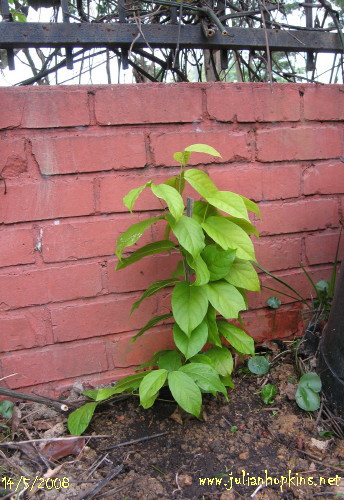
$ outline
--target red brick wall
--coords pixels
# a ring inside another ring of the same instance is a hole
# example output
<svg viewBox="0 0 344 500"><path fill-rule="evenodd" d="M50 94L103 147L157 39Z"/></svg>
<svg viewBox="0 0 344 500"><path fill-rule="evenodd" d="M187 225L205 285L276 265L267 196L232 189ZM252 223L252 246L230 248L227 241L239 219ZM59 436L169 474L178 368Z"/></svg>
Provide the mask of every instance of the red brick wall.
<svg viewBox="0 0 344 500"><path fill-rule="evenodd" d="M116 259L113 255L116 238L134 221L159 208L153 198L144 193L136 206L141 211L131 218L122 203L122 197L129 190L154 177L158 182L177 173L172 153L194 143L207 143L219 150L224 159L220 161L194 155L194 163L201 161L220 188L236 191L259 202L263 220L256 221L262 237L256 244L260 264L288 281L303 294L310 296L308 283L298 265L299 261L308 266L315 280L329 278L344 206L344 166L339 159L343 152L344 89L340 86L275 84L272 92L267 84L209 84L149 84L127 86L0 88L0 171L7 187L0 181L0 375L7 387L59 394L77 379L95 383L108 382L127 374L154 351L171 345L170 327L157 327L132 345L128 340L154 313L167 311L169 306L167 296L154 296L129 318L128 313L132 303L152 280L167 277L172 266L166 256L152 257L119 272L114 271ZM263 309L270 291L250 296L251 310L245 314L247 329L257 339L284 337L300 333L300 307L287 298L278 312ZM145 237L145 241L159 237L159 227Z"/></svg>

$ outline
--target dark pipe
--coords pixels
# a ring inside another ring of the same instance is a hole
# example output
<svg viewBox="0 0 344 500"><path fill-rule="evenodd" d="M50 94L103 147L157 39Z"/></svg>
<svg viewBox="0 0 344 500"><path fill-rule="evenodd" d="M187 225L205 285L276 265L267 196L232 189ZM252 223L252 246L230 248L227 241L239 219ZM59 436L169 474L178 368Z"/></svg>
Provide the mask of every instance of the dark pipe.
<svg viewBox="0 0 344 500"><path fill-rule="evenodd" d="M323 392L326 397L332 406L336 409L339 416L344 417L344 261L343 259L337 278L334 296L328 322L323 332L320 343L318 366L318 373L322 380Z"/></svg>

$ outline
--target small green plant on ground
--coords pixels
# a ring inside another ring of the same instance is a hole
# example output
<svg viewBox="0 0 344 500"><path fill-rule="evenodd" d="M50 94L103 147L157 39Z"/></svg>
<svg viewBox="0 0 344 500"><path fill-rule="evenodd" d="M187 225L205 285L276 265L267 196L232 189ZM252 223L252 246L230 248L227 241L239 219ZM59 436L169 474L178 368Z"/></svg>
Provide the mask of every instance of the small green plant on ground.
<svg viewBox="0 0 344 500"><path fill-rule="evenodd" d="M71 414L68 420L68 426L71 434L81 434L87 427L98 403L121 393L138 391L141 406L148 408L153 405L163 387L167 385L176 403L187 412L199 417L202 404L202 393L222 393L228 401L227 387L233 387L231 376L233 368L232 350L242 355L254 355L254 340L242 329L227 320L238 320L242 327L240 311L247 309L246 291L260 291L258 276L252 264L256 259L251 234L259 236L257 230L250 222L248 210L260 216L258 206L247 198L231 192L219 190L204 170L187 167L191 153L205 153L217 157L221 155L213 148L203 144L195 144L173 155L180 164L180 174L159 185L151 181L127 193L123 200L126 207L132 213L137 198L144 189L151 189L152 193L164 203L162 214L131 225L117 240L116 254L118 258L117 270L121 270L145 257L162 252L178 252L180 257L177 267L170 278L153 282L131 308L132 314L145 299L165 289L171 291L171 312L151 318L131 340L134 341L152 327L168 319L173 318L173 337L176 349L156 352L150 361L138 368L139 372L124 378L113 387L84 392L93 400ZM163 240L150 243L135 250L128 256L122 256L125 250L136 243L152 224L165 224L165 236ZM187 183L202 198L194 202L190 197L185 204L182 194Z"/></svg>

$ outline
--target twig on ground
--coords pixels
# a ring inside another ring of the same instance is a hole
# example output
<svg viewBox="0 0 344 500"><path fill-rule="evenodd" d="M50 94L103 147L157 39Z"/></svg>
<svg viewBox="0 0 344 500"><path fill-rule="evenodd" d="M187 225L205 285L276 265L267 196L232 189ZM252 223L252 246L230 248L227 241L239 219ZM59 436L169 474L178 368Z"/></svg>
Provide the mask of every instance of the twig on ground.
<svg viewBox="0 0 344 500"><path fill-rule="evenodd" d="M93 488L89 490L89 491L85 493L87 494L83 493L78 497L78 500L90 500L94 498L107 484L121 472L124 467L124 464L121 464L114 469L103 479Z"/></svg>
<svg viewBox="0 0 344 500"><path fill-rule="evenodd" d="M117 444L110 447L103 448L101 451L106 451L114 449L119 447L126 446L155 438L168 434L168 432L164 432L162 433L156 434L149 436L147 436L133 440Z"/></svg>

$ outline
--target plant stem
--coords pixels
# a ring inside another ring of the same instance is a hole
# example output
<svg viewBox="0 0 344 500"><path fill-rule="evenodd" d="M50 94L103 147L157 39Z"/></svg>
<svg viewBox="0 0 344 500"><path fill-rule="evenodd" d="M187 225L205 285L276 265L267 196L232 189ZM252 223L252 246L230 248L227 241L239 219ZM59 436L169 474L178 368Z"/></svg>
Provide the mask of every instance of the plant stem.
<svg viewBox="0 0 344 500"><path fill-rule="evenodd" d="M187 200L187 211L186 213L187 217L192 217L193 211L194 201L192 198L188 197ZM184 255L185 272L186 278L186 280L189 284L191 281L191 270L188 264L185 256Z"/></svg>

